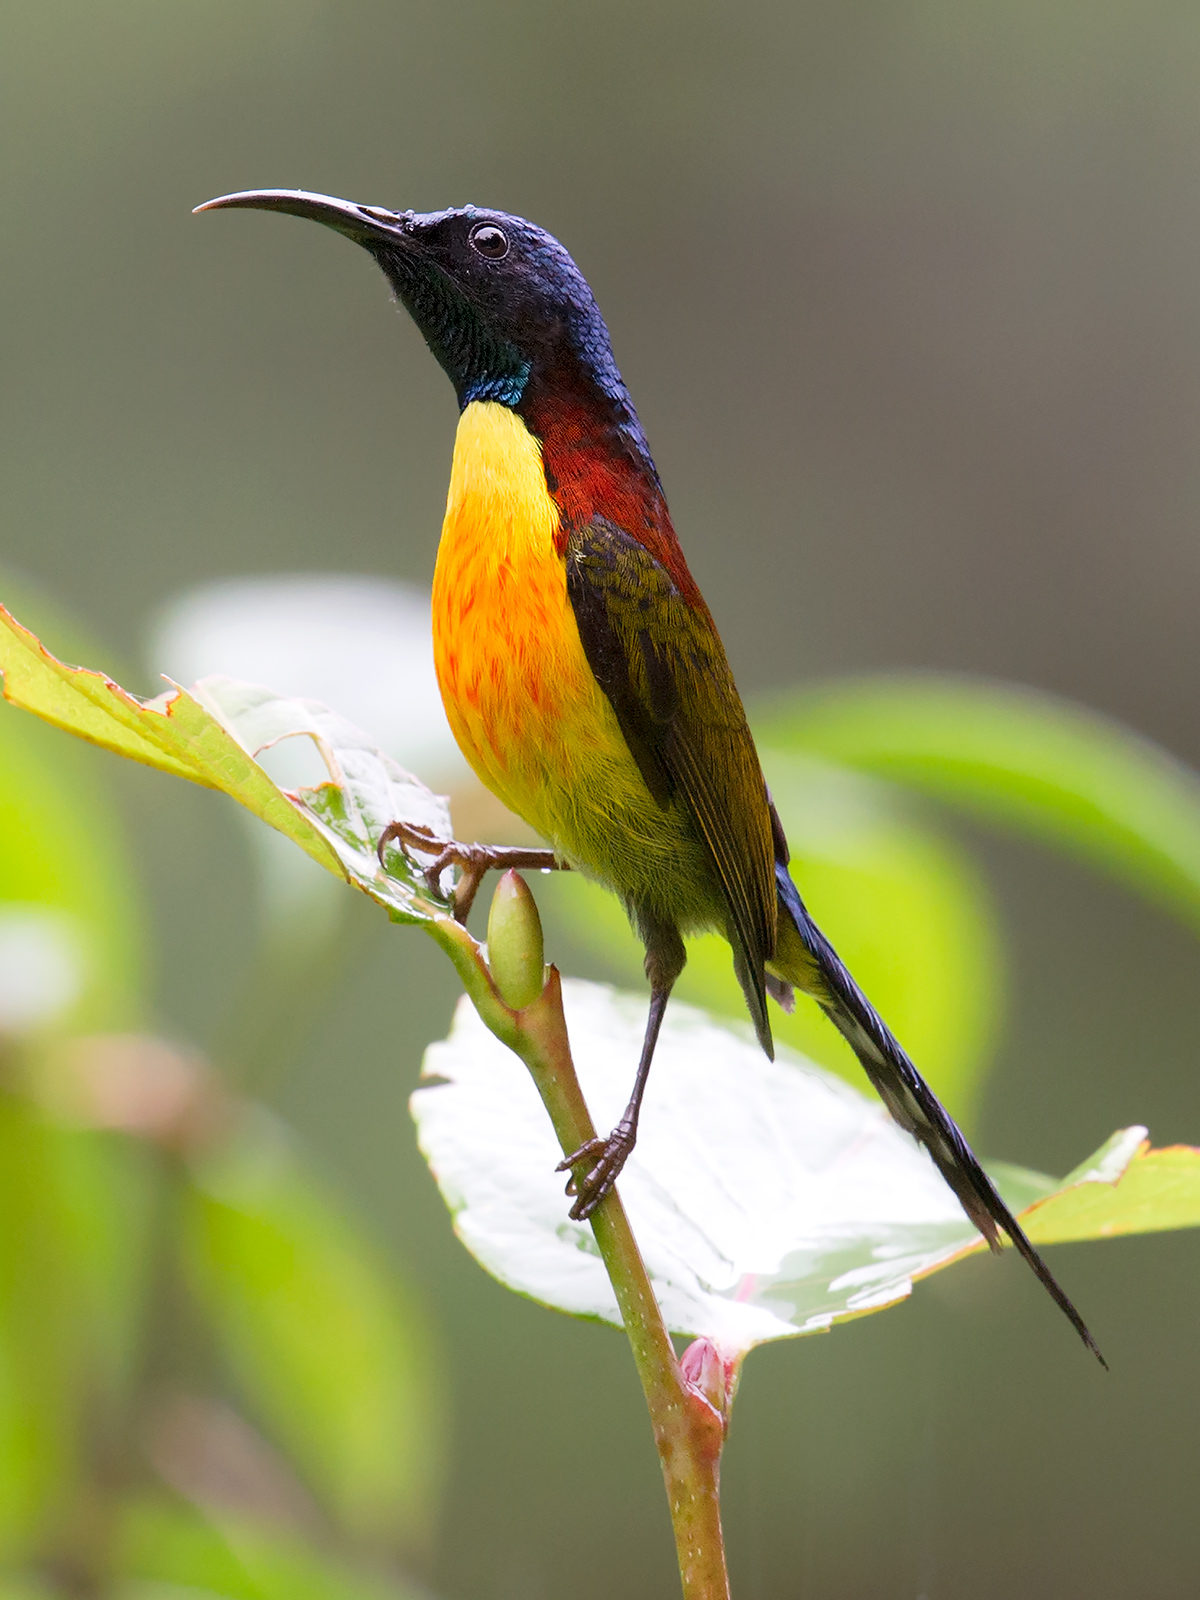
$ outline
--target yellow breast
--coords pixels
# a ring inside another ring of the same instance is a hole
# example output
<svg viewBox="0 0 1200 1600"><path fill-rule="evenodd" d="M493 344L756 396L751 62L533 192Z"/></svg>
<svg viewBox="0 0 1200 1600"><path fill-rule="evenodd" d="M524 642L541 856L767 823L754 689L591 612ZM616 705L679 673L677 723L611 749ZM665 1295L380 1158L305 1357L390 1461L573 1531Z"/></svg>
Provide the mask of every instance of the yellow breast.
<svg viewBox="0 0 1200 1600"><path fill-rule="evenodd" d="M645 787L613 711L587 664L567 592L565 559L556 550L559 514L547 488L538 443L514 412L492 401L467 405L459 422L447 507L433 585L433 634L436 671L447 715L460 747L482 782L569 861L622 893L629 902L670 904L677 898L680 874L706 885L710 869L686 816L674 806L664 812Z"/></svg>
<svg viewBox="0 0 1200 1600"><path fill-rule="evenodd" d="M546 795L548 763L561 783L571 759L565 724L586 740L588 727L609 710L587 667L566 591L565 563L554 546L560 518L547 489L538 444L514 411L494 402L475 402L464 408L458 428L447 506L433 586L433 632L436 670L445 707L457 741L483 783L547 838L555 834Z"/></svg>

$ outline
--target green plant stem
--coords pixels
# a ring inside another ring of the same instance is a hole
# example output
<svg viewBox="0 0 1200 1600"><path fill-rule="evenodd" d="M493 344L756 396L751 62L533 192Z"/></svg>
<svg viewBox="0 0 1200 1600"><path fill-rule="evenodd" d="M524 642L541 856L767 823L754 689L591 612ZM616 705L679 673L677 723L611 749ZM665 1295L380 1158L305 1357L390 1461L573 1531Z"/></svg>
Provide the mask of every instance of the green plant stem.
<svg viewBox="0 0 1200 1600"><path fill-rule="evenodd" d="M591 1218L595 1238L615 1293L647 1403L664 1476L675 1537L684 1600L729 1600L719 1501L719 1471L726 1421L683 1377L633 1232L617 1192L607 1196ZM496 991L478 945L462 926L441 918L428 929L453 962L485 1026L525 1061L566 1156L595 1136L595 1129L575 1073L566 1027L559 974L552 966L541 996L521 1012L509 1009Z"/></svg>

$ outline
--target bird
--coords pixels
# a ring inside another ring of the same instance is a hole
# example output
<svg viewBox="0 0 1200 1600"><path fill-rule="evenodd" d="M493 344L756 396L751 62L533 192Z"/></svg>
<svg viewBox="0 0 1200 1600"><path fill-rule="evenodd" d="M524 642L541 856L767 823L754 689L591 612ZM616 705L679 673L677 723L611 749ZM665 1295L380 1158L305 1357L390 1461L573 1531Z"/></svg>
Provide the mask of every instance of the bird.
<svg viewBox="0 0 1200 1600"><path fill-rule="evenodd" d="M558 239L520 216L471 205L425 213L366 205L303 190L262 189L220 196L195 210L246 208L281 212L323 224L367 250L455 387L459 417L432 594L434 656L441 696L456 740L481 782L547 842L546 851L513 851L437 840L398 822L380 840L433 855L430 883L450 864L462 868L457 912L463 919L484 871L502 865L558 866L582 872L618 894L644 947L651 1002L628 1107L609 1136L590 1141L563 1160L574 1219L587 1219L611 1191L636 1141L640 1109L669 995L686 962L685 937L713 929L724 936L759 1044L773 1058L768 997L790 1010L796 989L812 997L848 1043L893 1119L925 1148L970 1220L996 1252L1008 1237L1101 1364L1106 1364L1085 1323L981 1166L967 1141L812 918L791 876L789 851L717 627L684 557L643 428L614 359L608 329L587 281Z"/></svg>

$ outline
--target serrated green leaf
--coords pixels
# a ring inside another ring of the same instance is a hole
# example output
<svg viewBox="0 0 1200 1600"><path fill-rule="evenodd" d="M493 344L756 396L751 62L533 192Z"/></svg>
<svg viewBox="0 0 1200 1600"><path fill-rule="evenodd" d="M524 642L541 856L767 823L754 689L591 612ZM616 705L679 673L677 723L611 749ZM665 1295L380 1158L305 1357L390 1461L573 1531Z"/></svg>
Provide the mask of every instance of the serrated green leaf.
<svg viewBox="0 0 1200 1600"><path fill-rule="evenodd" d="M668 1325L675 1333L708 1337L728 1351L746 1350L759 1342L819 1331L906 1298L915 1281L985 1247L926 1154L872 1101L787 1050L768 1063L746 1030L734 1031L689 1008L672 1006L663 1025L636 1146L618 1186ZM424 1072L436 1081L412 1096L420 1143L467 1247L487 1270L509 1286L561 1311L620 1324L618 1308L588 1225L571 1222L556 1165L560 1151L533 1085L519 1059L489 1033L464 999L448 1040L428 1048ZM997 1166L997 1181L1042 1242L1200 1224L1200 1151L1139 1153L1144 1129L1126 1130L1066 1181ZM573 980L562 987L578 1076L598 1127L614 1124L623 1108L644 1025L645 1002Z"/></svg>
<svg viewBox="0 0 1200 1600"><path fill-rule="evenodd" d="M906 813L886 787L828 763L768 753L767 777L791 845L793 874L818 922L934 1088L964 1124L968 1124L991 1057L1002 1001L1004 966L1002 944L987 887L965 852ZM605 959L623 979L636 981L642 972L643 950L615 896L586 880L568 875L538 890L548 916L579 942ZM743 1019L747 1013L726 941L715 934L689 940L688 963L674 993L717 1014ZM813 1001L799 995L793 1015L771 1006L774 1037L859 1087L863 1081L861 1065Z"/></svg>
<svg viewBox="0 0 1200 1600"><path fill-rule="evenodd" d="M0 606L0 663L6 699L67 731L121 755L224 792L293 841L323 867L359 887L385 907L395 921L427 922L442 912L402 851L392 851L388 873L381 871L375 851L387 823L401 819L429 829L437 838L451 837L448 806L381 752L358 730L319 704L280 696L268 689L223 678L206 678L190 692L177 687L152 701L139 701L102 674L60 663ZM276 786L254 756L291 736L311 738L329 771L330 783L294 795Z"/></svg>
<svg viewBox="0 0 1200 1600"><path fill-rule="evenodd" d="M346 1527L384 1545L422 1543L440 1487L444 1444L441 1377L425 1318L384 1260L371 1248L316 1179L276 1124L254 1117L225 1148L195 1163L185 1236L188 1273L248 1402L290 1453L314 1489Z"/></svg>
<svg viewBox="0 0 1200 1600"><path fill-rule="evenodd" d="M146 702L137 699L101 673L60 663L0 606L0 663L6 700L69 732L128 758L232 795L265 821L291 837L323 865L335 870L326 841L271 781L227 726L182 688Z"/></svg>
<svg viewBox="0 0 1200 1600"><path fill-rule="evenodd" d="M930 677L853 680L763 703L754 724L765 747L812 754L912 786L971 814L1014 827L1088 860L1168 907L1196 927L1200 922L1200 777L1161 748L1107 717L1037 691L984 680Z"/></svg>
<svg viewBox="0 0 1200 1600"><path fill-rule="evenodd" d="M1073 1182L1068 1178L1060 1190L1037 1200L1025 1213L1027 1230L1034 1243L1045 1244L1200 1226L1200 1149L1182 1145L1151 1150L1148 1140L1136 1139L1136 1151L1116 1169L1097 1160L1091 1164L1099 1170ZM1129 1139L1141 1133L1142 1129L1129 1130Z"/></svg>

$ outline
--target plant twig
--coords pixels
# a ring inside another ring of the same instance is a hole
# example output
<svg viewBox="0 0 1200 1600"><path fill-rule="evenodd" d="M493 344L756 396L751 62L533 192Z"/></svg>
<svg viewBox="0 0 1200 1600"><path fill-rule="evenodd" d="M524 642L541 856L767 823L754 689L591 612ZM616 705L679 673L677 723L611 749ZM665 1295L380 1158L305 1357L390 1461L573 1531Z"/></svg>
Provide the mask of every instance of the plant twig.
<svg viewBox="0 0 1200 1600"><path fill-rule="evenodd" d="M621 1314L647 1403L662 1466L676 1543L684 1600L729 1600L719 1503L719 1470L726 1418L681 1372L630 1223L616 1191L606 1197L590 1220ZM444 917L427 928L451 958L480 1017L492 1033L522 1058L533 1078L565 1156L596 1135L574 1068L563 1011L560 976L552 966L539 998L519 1012L509 1008L496 989L478 944L460 924Z"/></svg>

